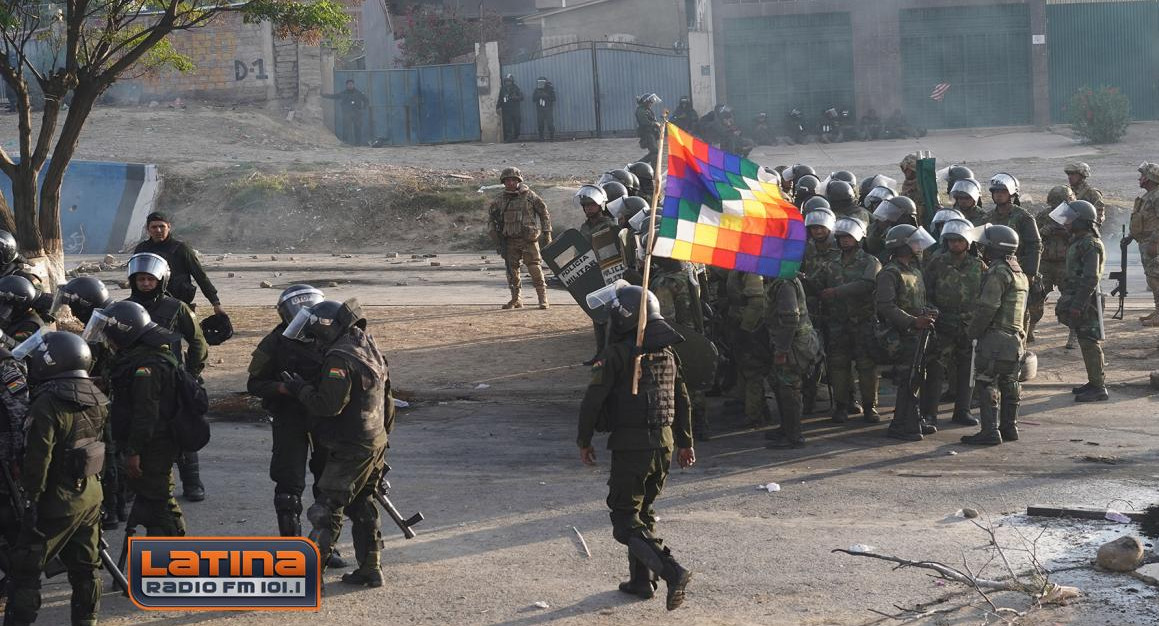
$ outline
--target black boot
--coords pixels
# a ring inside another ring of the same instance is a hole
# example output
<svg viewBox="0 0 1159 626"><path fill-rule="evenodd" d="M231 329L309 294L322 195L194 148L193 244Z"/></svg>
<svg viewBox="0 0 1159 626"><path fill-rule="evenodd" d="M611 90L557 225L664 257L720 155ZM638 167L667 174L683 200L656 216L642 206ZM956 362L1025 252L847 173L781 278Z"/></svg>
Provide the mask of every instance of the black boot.
<svg viewBox="0 0 1159 626"><path fill-rule="evenodd" d="M970 445L1000 445L1003 441L1002 436L998 428L998 423L997 408L988 402L983 402L980 408L981 420L981 431L974 435L970 435L961 437L961 442Z"/></svg>
<svg viewBox="0 0 1159 626"><path fill-rule="evenodd" d="M205 500L205 489L200 477L198 453L194 452L188 452L179 454L177 461L178 468L183 490L183 497L190 502L199 502Z"/></svg>
<svg viewBox="0 0 1159 626"><path fill-rule="evenodd" d="M955 412L951 421L958 424L969 426L979 426L979 420L971 415L968 410L965 412Z"/></svg>
<svg viewBox="0 0 1159 626"><path fill-rule="evenodd" d="M666 547L661 549L655 539L642 537L638 535L632 537L629 542L630 553L638 559L651 571L658 574L667 583L666 609L670 611L680 607L684 600L685 590L692 577L692 572L679 565L671 555L670 550Z"/></svg>
<svg viewBox="0 0 1159 626"><path fill-rule="evenodd" d="M629 561L630 579L619 584L619 591L637 596L643 599L651 599L658 585L653 580L650 570L641 562L633 556L629 550Z"/></svg>
<svg viewBox="0 0 1159 626"><path fill-rule="evenodd" d="M1017 418L1019 406L1019 402L1002 402L1000 409L1000 424L999 428L1003 441L1009 442L1018 440Z"/></svg>
<svg viewBox="0 0 1159 626"><path fill-rule="evenodd" d="M1074 400L1077 402L1089 402L1104 401L1108 400L1109 396L1108 389L1104 386L1092 386L1085 391L1076 395Z"/></svg>
<svg viewBox="0 0 1159 626"><path fill-rule="evenodd" d="M1092 384L1088 382L1076 387L1072 387L1071 393L1077 395L1082 393L1092 388Z"/></svg>
<svg viewBox="0 0 1159 626"><path fill-rule="evenodd" d="M302 504L300 496L288 493L276 493L274 503L280 537L303 537L300 517L302 509Z"/></svg>
<svg viewBox="0 0 1159 626"><path fill-rule="evenodd" d="M381 570L377 569L366 571L360 568L352 572L342 575L341 581L346 584L374 588L383 586L384 580ZM330 559L333 560L333 554Z"/></svg>

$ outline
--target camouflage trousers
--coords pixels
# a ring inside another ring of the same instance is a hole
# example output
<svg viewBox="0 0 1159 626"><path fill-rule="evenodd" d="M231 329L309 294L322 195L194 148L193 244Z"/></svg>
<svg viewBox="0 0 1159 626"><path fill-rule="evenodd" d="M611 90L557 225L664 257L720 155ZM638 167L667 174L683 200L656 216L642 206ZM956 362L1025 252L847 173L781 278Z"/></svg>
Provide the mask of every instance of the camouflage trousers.
<svg viewBox="0 0 1159 626"><path fill-rule="evenodd" d="M519 300L521 289L520 264L526 265L537 294L545 294L546 284L541 265L542 261L537 240L526 240L509 237L506 241L506 250L505 259L508 283L513 299Z"/></svg>
<svg viewBox="0 0 1159 626"><path fill-rule="evenodd" d="M921 409L920 413L922 417L936 417L938 413L942 385L949 377L949 386L954 398L954 406L953 413L955 417L969 415L973 389L971 382L971 366L974 352L973 343L967 336L963 327L949 324L939 325L938 332L931 338L928 350L929 356L926 377L921 390Z"/></svg>
<svg viewBox="0 0 1159 626"><path fill-rule="evenodd" d="M750 424L755 426L769 423L770 416L765 394L765 380L770 372L770 364L767 354L749 349L733 348L736 359L737 385L740 392L744 407L744 413Z"/></svg>
<svg viewBox="0 0 1159 626"><path fill-rule="evenodd" d="M852 368L856 365L860 393L863 410L868 413L877 407L878 400L879 380L876 364L870 356L869 343L872 339L872 329L868 321L844 325L830 325L826 336L827 340L826 351L829 377L832 384L835 401L835 409L843 408L847 410L849 399L853 398L853 381Z"/></svg>
<svg viewBox="0 0 1159 626"><path fill-rule="evenodd" d="M609 491L606 502L610 510L610 517L613 527L613 537L620 543L627 545L631 537L645 532L655 534L656 517L653 505L663 488L668 475L673 451L669 447L649 450L612 450L611 455L611 465L608 483Z"/></svg>
<svg viewBox="0 0 1159 626"><path fill-rule="evenodd" d="M1030 298L1027 305L1031 329L1036 326L1044 315L1046 299L1053 290L1060 288L1065 274L1065 261L1043 261L1040 265L1040 272L1042 279L1042 285L1040 290L1031 290Z"/></svg>
<svg viewBox="0 0 1159 626"><path fill-rule="evenodd" d="M1140 252L1143 270L1148 288L1152 293L1157 308L1159 308L1159 256L1149 254L1147 250L1149 245L1144 242L1140 242Z"/></svg>
<svg viewBox="0 0 1159 626"><path fill-rule="evenodd" d="M789 441L795 441L802 436L802 415L803 411L802 380L805 373L790 363L774 365L768 378L773 388L778 408L780 423L780 429L785 439Z"/></svg>
<svg viewBox="0 0 1159 626"><path fill-rule="evenodd" d="M378 570L381 565L382 540L379 511L374 501L374 495L385 467L385 447L371 448L356 446L332 446L322 445L320 451L324 452L326 458L323 472L316 485L317 498L307 515L314 528L309 537L318 545L323 564L328 561L341 533L344 515L352 520L351 537L359 570Z"/></svg>
<svg viewBox="0 0 1159 626"><path fill-rule="evenodd" d="M41 604L41 580L45 565L50 559L58 555L66 567L71 588L71 624L85 626L97 624L102 585L99 573L100 506L96 506L71 516L38 520L35 531L22 530L16 546L11 550L8 571L8 600L5 612L5 623L30 624L36 620Z"/></svg>

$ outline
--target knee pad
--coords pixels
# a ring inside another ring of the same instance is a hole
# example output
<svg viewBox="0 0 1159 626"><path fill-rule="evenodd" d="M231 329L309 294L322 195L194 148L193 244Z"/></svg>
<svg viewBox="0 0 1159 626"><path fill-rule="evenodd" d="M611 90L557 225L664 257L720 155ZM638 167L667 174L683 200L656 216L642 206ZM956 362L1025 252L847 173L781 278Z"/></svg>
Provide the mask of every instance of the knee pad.
<svg viewBox="0 0 1159 626"><path fill-rule="evenodd" d="M287 513L295 515L299 515L302 511L302 504L301 497L297 495L285 493L275 493L274 504L275 510L280 513Z"/></svg>

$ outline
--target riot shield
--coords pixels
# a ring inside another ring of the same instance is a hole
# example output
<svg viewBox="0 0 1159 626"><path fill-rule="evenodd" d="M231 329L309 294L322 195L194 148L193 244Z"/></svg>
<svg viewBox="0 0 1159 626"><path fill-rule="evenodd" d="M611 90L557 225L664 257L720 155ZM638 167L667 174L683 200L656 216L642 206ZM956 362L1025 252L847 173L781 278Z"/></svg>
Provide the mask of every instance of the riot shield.
<svg viewBox="0 0 1159 626"><path fill-rule="evenodd" d="M555 237L552 243L541 250L542 257L582 309L597 322L607 321L607 312L602 308L592 311L586 305L586 295L605 286L600 262L591 245L577 229L570 229Z"/></svg>

